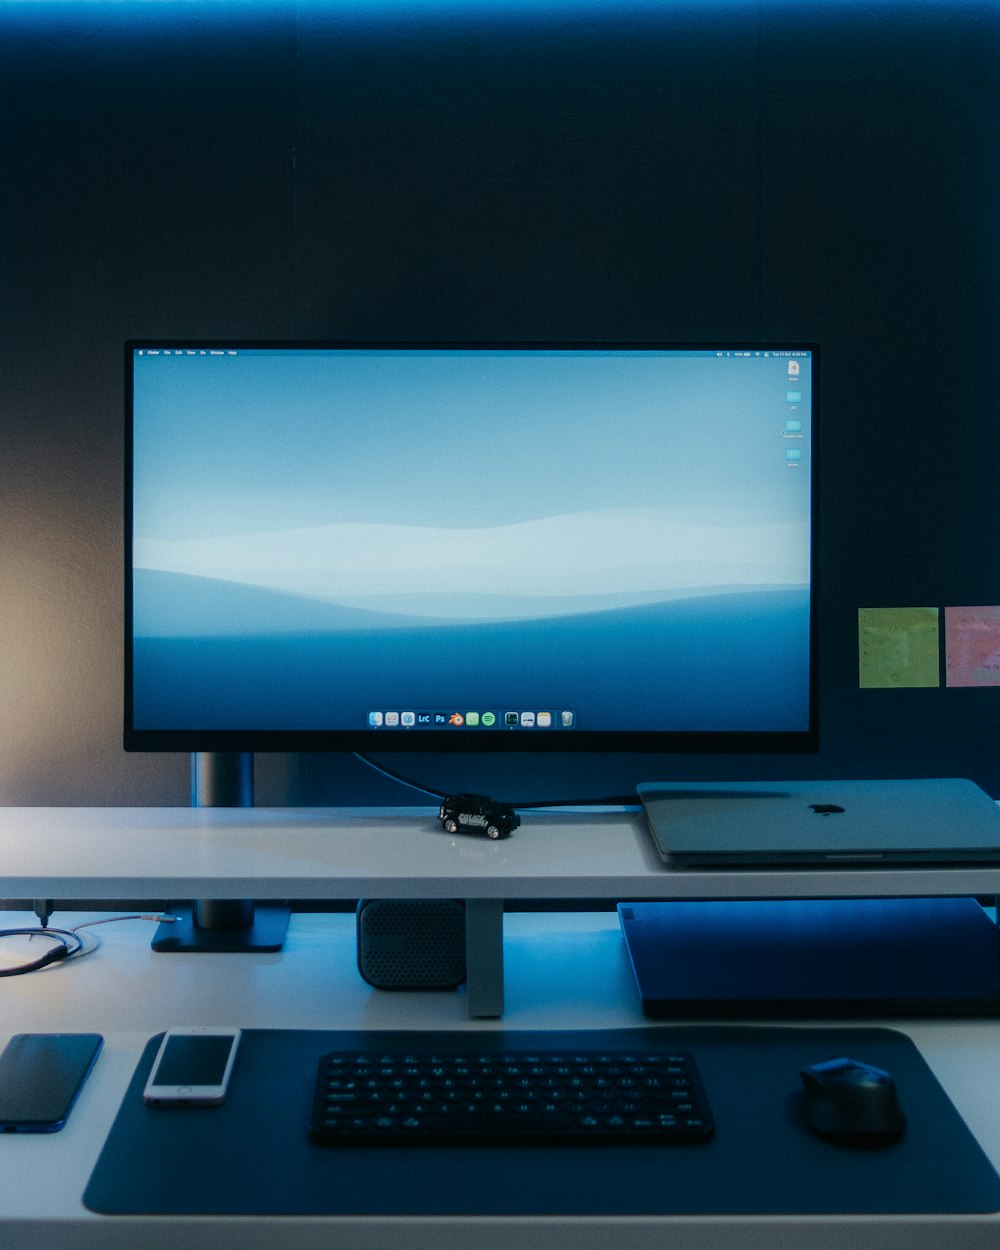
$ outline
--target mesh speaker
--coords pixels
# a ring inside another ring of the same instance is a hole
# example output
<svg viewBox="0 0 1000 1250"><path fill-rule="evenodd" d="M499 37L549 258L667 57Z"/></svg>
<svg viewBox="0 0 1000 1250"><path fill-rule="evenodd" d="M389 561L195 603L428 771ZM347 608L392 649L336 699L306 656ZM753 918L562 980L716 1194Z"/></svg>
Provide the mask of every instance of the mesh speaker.
<svg viewBox="0 0 1000 1250"><path fill-rule="evenodd" d="M427 989L454 989L466 979L465 936L465 907L458 900L360 900L357 911L357 943L359 971L366 982L377 988L402 990Z"/></svg>

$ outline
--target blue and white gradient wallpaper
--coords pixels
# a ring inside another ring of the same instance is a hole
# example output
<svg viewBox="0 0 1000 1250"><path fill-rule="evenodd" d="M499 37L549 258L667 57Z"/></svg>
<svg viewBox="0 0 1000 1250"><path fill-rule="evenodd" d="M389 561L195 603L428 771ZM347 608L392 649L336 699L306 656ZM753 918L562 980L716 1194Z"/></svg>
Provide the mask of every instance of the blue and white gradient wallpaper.
<svg viewBox="0 0 1000 1250"><path fill-rule="evenodd" d="M383 741L406 730L567 731L783 732L808 729L812 354L805 349L404 348L205 346L133 346L133 596L134 728L138 730L316 731L369 729Z"/></svg>

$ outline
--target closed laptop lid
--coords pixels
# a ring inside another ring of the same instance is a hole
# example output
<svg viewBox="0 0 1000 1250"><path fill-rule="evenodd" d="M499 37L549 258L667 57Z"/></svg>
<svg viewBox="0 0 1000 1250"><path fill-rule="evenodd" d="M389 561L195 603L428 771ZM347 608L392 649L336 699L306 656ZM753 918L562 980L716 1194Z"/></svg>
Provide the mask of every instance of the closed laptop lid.
<svg viewBox="0 0 1000 1250"><path fill-rule="evenodd" d="M692 784L674 783L642 783L637 788L656 847L665 860L683 866L739 866L868 862L939 864L1000 861L1000 807L971 780L949 778L912 780L751 782Z"/></svg>

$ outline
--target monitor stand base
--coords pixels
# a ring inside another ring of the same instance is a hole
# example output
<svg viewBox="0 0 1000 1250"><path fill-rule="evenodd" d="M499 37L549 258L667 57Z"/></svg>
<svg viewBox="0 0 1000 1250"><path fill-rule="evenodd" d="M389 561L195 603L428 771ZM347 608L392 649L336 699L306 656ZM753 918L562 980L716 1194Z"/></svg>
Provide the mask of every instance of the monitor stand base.
<svg viewBox="0 0 1000 1250"><path fill-rule="evenodd" d="M160 923L151 942L152 950L163 953L196 952L248 953L273 952L282 949L290 917L290 907L282 904L250 904L250 920L229 927L209 927L204 924L204 910L211 900L196 903L171 906L168 913L175 919ZM243 905L245 900L231 900L238 905Z"/></svg>

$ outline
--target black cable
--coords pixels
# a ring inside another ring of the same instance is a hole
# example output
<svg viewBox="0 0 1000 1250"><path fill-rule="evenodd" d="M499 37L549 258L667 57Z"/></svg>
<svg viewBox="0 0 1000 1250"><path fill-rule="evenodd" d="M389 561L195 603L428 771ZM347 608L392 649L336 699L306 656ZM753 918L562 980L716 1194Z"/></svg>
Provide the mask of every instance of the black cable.
<svg viewBox="0 0 1000 1250"><path fill-rule="evenodd" d="M567 798L517 801L511 802L505 799L506 805L516 808L540 808L564 806L615 806L638 807L638 797L634 793L630 795L575 799ZM427 786L422 783L395 770L388 768L362 753L354 752L355 759L388 779L397 782L439 801L450 796L448 792L440 791Z"/></svg>
<svg viewBox="0 0 1000 1250"><path fill-rule="evenodd" d="M434 799L440 800L448 796L445 793L429 787L394 770L387 768L368 756L359 752L353 752L354 758L373 771L388 779L404 785Z"/></svg>
<svg viewBox="0 0 1000 1250"><path fill-rule="evenodd" d="M145 920L157 923L170 923L176 917L143 913L110 917L81 923L72 929L60 929L44 926L0 930L0 941L8 937L20 936L48 938L56 944L42 954L39 958L11 968L0 968L0 977L19 975L38 970L58 961L92 953L100 944L99 939L93 934L81 935L80 931L101 925L124 920Z"/></svg>
<svg viewBox="0 0 1000 1250"><path fill-rule="evenodd" d="M11 968L0 968L0 977L19 975L38 970L53 963L83 952L85 942L79 935L70 931L47 928L20 928L0 930L0 939L17 936L42 937L52 940L55 944L36 959Z"/></svg>

